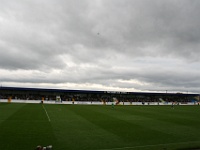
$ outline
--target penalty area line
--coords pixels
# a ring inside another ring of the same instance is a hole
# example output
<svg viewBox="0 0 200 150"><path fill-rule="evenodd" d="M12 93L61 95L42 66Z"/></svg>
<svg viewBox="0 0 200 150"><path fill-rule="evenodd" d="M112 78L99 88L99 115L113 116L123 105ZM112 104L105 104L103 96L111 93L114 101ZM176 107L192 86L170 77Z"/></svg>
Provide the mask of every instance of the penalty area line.
<svg viewBox="0 0 200 150"><path fill-rule="evenodd" d="M49 116L44 106L45 105L42 105L47 117L49 122L51 121Z"/></svg>

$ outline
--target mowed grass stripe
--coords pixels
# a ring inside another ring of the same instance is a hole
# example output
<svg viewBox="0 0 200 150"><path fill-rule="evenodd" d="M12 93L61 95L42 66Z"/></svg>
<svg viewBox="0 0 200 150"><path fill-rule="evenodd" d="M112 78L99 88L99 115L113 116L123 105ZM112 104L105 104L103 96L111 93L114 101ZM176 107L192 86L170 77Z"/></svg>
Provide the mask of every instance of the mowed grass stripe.
<svg viewBox="0 0 200 150"><path fill-rule="evenodd" d="M192 111L185 113L184 113L186 108L188 111L188 107L186 106L176 108L176 110L171 109L171 107L167 106L152 106L126 107L122 107L120 106L116 108L116 110L121 112L121 116L120 114L113 116L125 121L142 126L149 129L156 130L172 136L167 140L167 136L165 136L165 141L172 142L173 137L177 138L176 140L182 141L195 140L200 140L198 137L200 136L199 129L198 125L199 126L200 122L198 118L199 114L200 107L189 106ZM193 115L193 111L196 107L198 110L195 115ZM164 108L165 112L163 114L162 112ZM191 114L192 115L194 116L190 118ZM112 115L111 113L108 114ZM193 117L196 116L196 118ZM140 118L142 119L137 119Z"/></svg>
<svg viewBox="0 0 200 150"><path fill-rule="evenodd" d="M167 106L152 106L147 107L148 106L132 107L126 107L120 106L115 108L117 113L119 111L118 115L107 112L107 114L112 115L112 116L122 120L148 128L162 132L168 134L175 136L181 140L183 140L180 138L184 138L185 135L190 136L190 137L195 135L198 134L200 121L199 119L197 119L199 114L198 112L194 115L193 112L184 114L185 111L188 107L185 106L176 108L176 110L171 109L171 107ZM166 110L164 113L160 113L166 108L167 108L168 112ZM189 118L192 114L194 116L193 117ZM106 114L106 111L101 112ZM150 112L149 107L152 108ZM194 107L193 109L197 108L198 107ZM194 118L194 117L196 114L196 118ZM199 106L198 109L200 111ZM194 106L189 106L192 107Z"/></svg>
<svg viewBox="0 0 200 150"><path fill-rule="evenodd" d="M146 148L144 149L155 149L153 150L160 149L158 150L165 149L163 150L167 149L165 147L167 146L168 148L173 145L175 145L175 147L178 145L187 145L189 144L190 146L187 146L187 149L183 148L185 149L178 149L181 150L199 150L198 145L196 148L193 146L190 145L193 145L191 144L196 145L197 142L199 145L200 141L187 141L187 142L171 143L160 144L148 145L144 145L129 147L118 147L107 149L98 149L101 150L131 150L136 149L138 150L142 148L142 149ZM175 149L174 147L173 149Z"/></svg>
<svg viewBox="0 0 200 150"><path fill-rule="evenodd" d="M171 150L181 148L194 148L200 146L200 133L199 127L198 129L200 112L199 107L189 106L187 107L183 106L175 107L174 111L170 106L117 106L113 110L111 106L99 106L77 105L58 105L24 104L11 104L1 105L0 103L0 111L4 110L5 116L0 113L4 121L0 125L0 149L7 149L5 150L18 149L22 150L33 149L37 144L46 145L52 144L54 149L59 150L81 150L118 149L122 149L124 148L142 150L152 149L157 150L164 149ZM48 122L48 118L43 108L43 105L52 121ZM10 110L12 113L8 114ZM6 109L7 106L10 109Z"/></svg>
<svg viewBox="0 0 200 150"><path fill-rule="evenodd" d="M198 134L200 121L199 119L197 119L200 113L200 107L192 106L181 106L175 108L177 109L170 109L172 108L166 106L162 107L154 106L148 106L152 108L150 112L148 107L142 107L143 111L141 112L142 111L137 112L137 108L134 112L134 116L136 114L141 116L141 118L144 117L143 120L137 121L139 124L146 126L146 125L152 129L163 131L163 132L172 134L173 135L180 136L179 139L180 139L187 135L188 136L193 136ZM126 109L121 111L126 112L131 114L133 111L129 109ZM184 110L188 110L188 108L192 109L193 110L189 112ZM162 112L166 107L168 111ZM145 122L146 119L149 123L147 124ZM147 109L148 113L145 112L145 109ZM195 115L194 112L192 112L195 111Z"/></svg>
<svg viewBox="0 0 200 150"><path fill-rule="evenodd" d="M106 131L87 120L78 114L76 112L83 108L76 105L46 105L45 107L51 117L51 122L53 129L54 127L54 132L58 140L58 141L57 149L61 149L86 150L94 150L99 148L100 147L105 148L109 146L111 147L114 143L120 142L120 138L113 134Z"/></svg>
<svg viewBox="0 0 200 150"><path fill-rule="evenodd" d="M184 121L184 120L179 120L180 118L183 119L182 115L180 110L179 116L170 118L170 117L167 112L164 113L168 114L165 117L164 121L162 121L156 120L161 117L159 117L154 114L163 114L158 111L166 108L164 107L160 107L154 108L153 106L145 107L139 108L141 107L135 107L119 106L112 109L108 106L102 107L101 110L96 108L98 107L96 106L92 107L87 111L89 111L96 116L98 116L98 120L101 118L104 118L104 115L101 117L101 113L112 116L107 120L108 120L118 125L112 129L107 129L112 132L116 132L118 135L119 133L117 130L122 130L122 135L120 132L120 134L123 138L127 138L132 139L132 143L130 144L137 144L137 141L147 145L150 143L151 144L156 143L154 144L165 143L173 143L174 141L181 142L195 140L199 140L199 131L200 130L195 127L199 125L198 121L198 116L195 120L194 118L195 121L191 122L191 120L185 120L185 124L178 123ZM98 121L96 121L95 118L90 118L88 113L88 115L84 116L89 119L92 123L98 124ZM131 120L130 118L130 114L137 114L136 120ZM138 109L143 109L141 115L137 113ZM189 106L191 110L190 112L193 114L193 106ZM115 118L119 119L119 121L115 122L111 117ZM123 128L118 127L119 124L119 126L123 126L128 129L130 130L128 131ZM170 107L166 107L169 112L173 111ZM184 109L189 107L180 107L180 109ZM126 120L127 115L129 114L128 120ZM147 112L145 112L145 108L147 108ZM80 114L85 114L82 112L80 112ZM103 128L107 128L104 125L103 126ZM125 134L127 132L130 134ZM141 119L137 119L141 117ZM137 135L137 131L139 132ZM165 124L166 119L167 121ZM126 123L129 122L130 124ZM137 138L133 137L136 136ZM177 112L172 112L175 113ZM192 114L187 114L190 115Z"/></svg>
<svg viewBox="0 0 200 150"><path fill-rule="evenodd" d="M115 136L120 137L120 139L115 145L127 146L138 145L143 144L145 141L145 144L157 143L161 143L165 141L166 140L161 137L164 137L173 140L177 138L159 131L150 129L151 128L141 126L132 122L131 123L116 117L111 116L112 113L116 115L120 115L120 112L118 112L110 107L102 106L99 110L99 106L94 106L86 107L88 106L84 106L80 109L75 112L90 122L112 134L117 135ZM106 109L113 111L111 113L109 110L109 113L105 115ZM157 141L154 140L156 137ZM125 114L124 117L126 117Z"/></svg>
<svg viewBox="0 0 200 150"><path fill-rule="evenodd" d="M173 109L169 106L140 106L139 109L135 109L134 112L136 114L138 114L146 117L155 119L160 120L173 122L177 124L184 125L191 125L192 120L193 121L198 122L200 123L200 120L196 118L199 116L200 112L200 107L198 106L176 106L175 109ZM126 109L126 111L128 111L130 112L134 110ZM199 125L195 123L194 123L193 125ZM191 111L188 111L188 107L189 109ZM196 126L197 128L199 127L197 126ZM192 107L192 112L191 110ZM185 121L186 120L188 121Z"/></svg>
<svg viewBox="0 0 200 150"><path fill-rule="evenodd" d="M4 103L0 103L0 123L1 123L6 120L20 109L26 104L16 104Z"/></svg>
<svg viewBox="0 0 200 150"><path fill-rule="evenodd" d="M46 115L41 105L37 104L17 104L23 106L14 113L5 121L0 125L0 149L4 149L9 150L18 149L22 150L33 149L38 145L43 145L54 144L56 141L55 137L52 130L51 126L46 117ZM14 105L16 104L12 104L10 105Z"/></svg>

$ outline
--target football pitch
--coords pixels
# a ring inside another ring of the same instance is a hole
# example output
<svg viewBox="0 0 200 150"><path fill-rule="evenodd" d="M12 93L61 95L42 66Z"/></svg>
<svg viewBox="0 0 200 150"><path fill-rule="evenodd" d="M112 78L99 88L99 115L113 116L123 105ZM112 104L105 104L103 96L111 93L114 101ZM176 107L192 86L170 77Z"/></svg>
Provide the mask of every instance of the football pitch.
<svg viewBox="0 0 200 150"><path fill-rule="evenodd" d="M0 150L34 150L37 145L47 146L48 145L52 145L54 150L177 150L200 149L200 106L177 106L173 109L169 106L115 106L113 109L112 106L83 105L35 104L0 103Z"/></svg>

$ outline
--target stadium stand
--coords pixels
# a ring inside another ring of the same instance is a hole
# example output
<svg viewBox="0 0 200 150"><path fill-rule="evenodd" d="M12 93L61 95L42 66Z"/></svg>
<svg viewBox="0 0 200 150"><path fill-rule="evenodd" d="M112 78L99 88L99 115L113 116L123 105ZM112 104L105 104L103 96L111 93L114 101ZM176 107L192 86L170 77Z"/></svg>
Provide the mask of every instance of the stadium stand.
<svg viewBox="0 0 200 150"><path fill-rule="evenodd" d="M72 102L76 101L83 102L102 102L105 104L109 102L113 102L113 98L117 99L117 101L122 103L123 104L128 102L130 104L138 102L139 103L170 103L174 102L183 103L192 103L190 102L198 103L200 99L198 94L193 94L171 93L161 93L129 92L121 92L105 91L101 91L79 90L74 90L52 89L32 88L10 87L0 87L0 99L5 99L26 100L35 100L42 101L40 100L49 101L56 101L57 97L59 97L63 103L63 101L68 101Z"/></svg>

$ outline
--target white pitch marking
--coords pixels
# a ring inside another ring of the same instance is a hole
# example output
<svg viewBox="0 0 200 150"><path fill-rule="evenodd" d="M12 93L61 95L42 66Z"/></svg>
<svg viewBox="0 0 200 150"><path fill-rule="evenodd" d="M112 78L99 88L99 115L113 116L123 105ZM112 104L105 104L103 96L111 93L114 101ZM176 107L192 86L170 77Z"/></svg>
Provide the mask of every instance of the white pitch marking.
<svg viewBox="0 0 200 150"><path fill-rule="evenodd" d="M49 122L51 121L49 116L44 106L45 105L42 105L44 110L45 111Z"/></svg>

